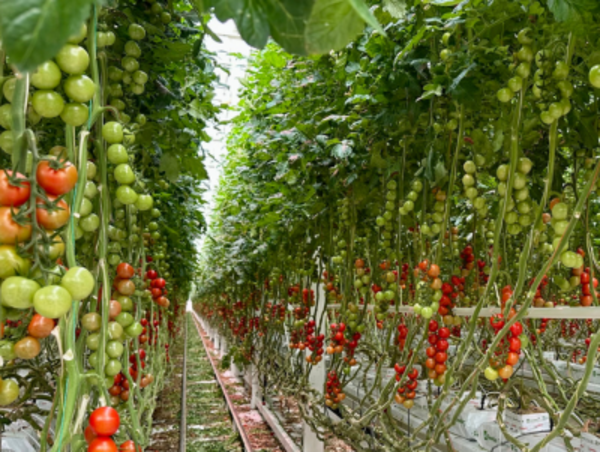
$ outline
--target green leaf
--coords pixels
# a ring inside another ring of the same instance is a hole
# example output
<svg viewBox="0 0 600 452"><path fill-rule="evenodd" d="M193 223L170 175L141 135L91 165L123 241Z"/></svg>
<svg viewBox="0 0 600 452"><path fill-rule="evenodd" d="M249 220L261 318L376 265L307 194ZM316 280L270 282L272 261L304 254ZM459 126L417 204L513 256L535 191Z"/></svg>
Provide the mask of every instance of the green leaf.
<svg viewBox="0 0 600 452"><path fill-rule="evenodd" d="M388 12L391 16L397 19L403 18L406 16L406 12L407 6L405 0L384 0L384 10Z"/></svg>
<svg viewBox="0 0 600 452"><path fill-rule="evenodd" d="M430 3L437 6L455 6L462 2L464 0L432 0L428 3Z"/></svg>
<svg viewBox="0 0 600 452"><path fill-rule="evenodd" d="M412 38L404 48L401 52L399 52L394 61L394 65L407 53L413 49L421 40L426 32L427 28L426 26L422 26Z"/></svg>
<svg viewBox="0 0 600 452"><path fill-rule="evenodd" d="M558 22L574 22L581 21L585 14L591 13L598 10L598 4L596 0L547 0L548 7L555 17Z"/></svg>
<svg viewBox="0 0 600 452"><path fill-rule="evenodd" d="M181 42L172 42L167 44L163 47L159 47L154 50L154 58L165 63L175 62L184 59L186 55L192 51L193 45Z"/></svg>
<svg viewBox="0 0 600 452"><path fill-rule="evenodd" d="M386 35L381 25L375 17L369 8L365 3L364 0L348 0L358 14L366 23L379 32L384 35Z"/></svg>
<svg viewBox="0 0 600 452"><path fill-rule="evenodd" d="M242 38L250 45L256 47L261 48L266 45L270 32L269 24L267 20L266 13L257 0L221 0L215 3L215 13L220 21L224 22L229 19L233 19Z"/></svg>
<svg viewBox="0 0 600 452"><path fill-rule="evenodd" d="M167 178L172 182L176 181L179 176L180 172L180 166L177 157L171 154L163 154L160 161L159 170L165 172Z"/></svg>
<svg viewBox="0 0 600 452"><path fill-rule="evenodd" d="M311 11L315 0L268 0L268 5L266 8L266 12L272 37L288 52L299 54L307 54L305 36L306 22L311 13Z"/></svg>
<svg viewBox="0 0 600 452"><path fill-rule="evenodd" d="M306 48L309 54L320 54L325 53L331 50L338 50L344 47L362 31L364 27L364 23L362 19L348 0L316 0L310 17L306 27Z"/></svg>
<svg viewBox="0 0 600 452"><path fill-rule="evenodd" d="M78 32L90 13L93 0L79 0L75 2L71 0L0 0L0 38L6 51L12 62L21 72L30 72L34 70L42 63L54 57L69 38Z"/></svg>

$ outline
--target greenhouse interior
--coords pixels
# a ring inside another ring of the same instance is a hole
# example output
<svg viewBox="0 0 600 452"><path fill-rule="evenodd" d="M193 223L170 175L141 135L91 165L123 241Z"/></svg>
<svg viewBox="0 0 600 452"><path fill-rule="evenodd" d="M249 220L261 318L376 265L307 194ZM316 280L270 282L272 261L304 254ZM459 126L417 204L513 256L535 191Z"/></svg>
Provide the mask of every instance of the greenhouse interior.
<svg viewBox="0 0 600 452"><path fill-rule="evenodd" d="M0 0L0 452L600 452L600 0Z"/></svg>

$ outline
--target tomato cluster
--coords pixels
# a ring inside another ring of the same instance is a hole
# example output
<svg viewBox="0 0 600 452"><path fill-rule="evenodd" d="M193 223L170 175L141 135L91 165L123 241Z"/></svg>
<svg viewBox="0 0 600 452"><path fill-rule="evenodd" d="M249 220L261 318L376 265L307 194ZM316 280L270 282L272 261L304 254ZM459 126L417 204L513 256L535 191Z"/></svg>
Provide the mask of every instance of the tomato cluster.
<svg viewBox="0 0 600 452"><path fill-rule="evenodd" d="M418 384L417 380L419 373L416 368L412 368L407 375L407 379L403 385L398 387L394 398L397 403L402 404L405 408L410 409L414 406L414 399L416 396L416 391ZM406 366L396 363L394 366L396 381L400 382L406 370Z"/></svg>
<svg viewBox="0 0 600 452"><path fill-rule="evenodd" d="M89 417L89 424L85 431L85 438L88 445L87 452L141 452L143 448L135 445L134 441L128 440L123 443L118 447L112 438L117 432L120 426L120 417L117 411L111 407L101 407L94 410Z"/></svg>
<svg viewBox="0 0 600 452"><path fill-rule="evenodd" d="M427 358L425 362L425 366L428 370L428 378L435 380L436 384L442 385L444 381L444 376L447 366L445 364L448 358L447 352L449 347L448 339L450 336L450 330L446 327L439 327L438 322L432 319L429 322L428 328L429 332L428 341L431 346L426 349Z"/></svg>
<svg viewBox="0 0 600 452"><path fill-rule="evenodd" d="M327 376L326 387L325 402L327 406L333 409L337 409L338 405L345 399L346 395L343 391L339 378L336 371L330 371Z"/></svg>

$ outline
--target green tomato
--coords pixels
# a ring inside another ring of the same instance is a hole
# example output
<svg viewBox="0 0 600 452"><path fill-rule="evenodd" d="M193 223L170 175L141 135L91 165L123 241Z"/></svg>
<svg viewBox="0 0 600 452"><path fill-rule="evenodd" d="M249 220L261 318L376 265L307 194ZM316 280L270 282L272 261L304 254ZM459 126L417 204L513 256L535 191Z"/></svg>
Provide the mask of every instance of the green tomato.
<svg viewBox="0 0 600 452"><path fill-rule="evenodd" d="M145 125L147 121L145 115L144 115L140 113L136 116L135 121L137 123L141 126Z"/></svg>
<svg viewBox="0 0 600 452"><path fill-rule="evenodd" d="M73 44L78 44L84 40L87 36L87 26L84 22L77 33L69 38L68 43Z"/></svg>
<svg viewBox="0 0 600 452"><path fill-rule="evenodd" d="M62 96L55 91L49 90L37 90L32 97L32 104L36 113L45 118L53 118L59 116L63 110L65 105Z"/></svg>
<svg viewBox="0 0 600 452"><path fill-rule="evenodd" d="M134 204L137 200L138 196L136 192L132 188L127 185L120 185L116 192L117 199L122 203L126 205L130 204Z"/></svg>
<svg viewBox="0 0 600 452"><path fill-rule="evenodd" d="M532 61L534 57L533 50L528 45L524 45L517 53L517 58L521 61L531 62Z"/></svg>
<svg viewBox="0 0 600 452"><path fill-rule="evenodd" d="M63 72L75 75L82 74L85 72L89 65L90 60L88 52L82 47L77 45L67 44L58 53L55 58L58 65Z"/></svg>
<svg viewBox="0 0 600 452"><path fill-rule="evenodd" d="M567 204L563 202L559 202L554 205L552 209L552 215L553 219L558 220L565 220L569 217L568 216L569 209Z"/></svg>
<svg viewBox="0 0 600 452"><path fill-rule="evenodd" d="M143 26L142 26L138 24L131 24L128 29L128 33L131 39L138 41L144 39L146 35L146 31Z"/></svg>
<svg viewBox="0 0 600 452"><path fill-rule="evenodd" d="M108 122L103 126L102 131L102 135L105 140L110 144L121 143L123 140L123 129L120 123L112 121L113 122Z"/></svg>
<svg viewBox="0 0 600 452"><path fill-rule="evenodd" d="M79 225L82 230L86 232L92 232L96 231L99 227L100 223L100 218L94 213L92 213L87 216L79 220Z"/></svg>
<svg viewBox="0 0 600 452"><path fill-rule="evenodd" d="M97 169L96 165L91 161L89 159L86 163L86 171L87 179L90 180L95 178L97 170Z"/></svg>
<svg viewBox="0 0 600 452"><path fill-rule="evenodd" d="M111 359L106 363L104 371L106 375L110 377L113 377L120 373L122 368L122 365L120 361L116 359Z"/></svg>
<svg viewBox="0 0 600 452"><path fill-rule="evenodd" d="M106 351L107 355L111 358L119 358L123 355L124 349L124 348L123 344L119 341L113 340L114 341L109 341L106 346Z"/></svg>
<svg viewBox="0 0 600 452"><path fill-rule="evenodd" d="M153 200L152 196L143 194L139 195L136 201L135 206L139 211L146 211L151 209L153 205Z"/></svg>
<svg viewBox="0 0 600 452"><path fill-rule="evenodd" d="M570 268L577 268L578 258L577 259L578 254L572 251L567 250L562 253L560 258L561 262L565 267Z"/></svg>
<svg viewBox="0 0 600 452"><path fill-rule="evenodd" d="M521 91L523 87L523 80L520 76L515 76L508 81L508 87L511 91L516 93L517 92Z"/></svg>
<svg viewBox="0 0 600 452"><path fill-rule="evenodd" d="M591 68L589 74L589 80L591 85L596 88L600 88L600 65L596 65Z"/></svg>
<svg viewBox="0 0 600 452"><path fill-rule="evenodd" d="M34 307L36 312L44 317L56 319L70 311L72 303L72 297L68 290L60 286L54 285L49 285L38 290L34 296Z"/></svg>
<svg viewBox="0 0 600 452"><path fill-rule="evenodd" d="M84 196L89 199L93 199L98 193L97 185L93 182L88 180L84 189Z"/></svg>
<svg viewBox="0 0 600 452"><path fill-rule="evenodd" d="M499 181L504 182L508 181L509 170L509 166L505 164L501 165L497 168L496 175Z"/></svg>
<svg viewBox="0 0 600 452"><path fill-rule="evenodd" d="M6 131L0 133L0 147L4 152L8 154L12 154L14 146L14 139L12 131Z"/></svg>
<svg viewBox="0 0 600 452"><path fill-rule="evenodd" d="M562 61L558 61L553 72L553 78L557 80L565 80L568 78L569 72L569 66L566 62Z"/></svg>
<svg viewBox="0 0 600 452"><path fill-rule="evenodd" d="M31 84L38 89L45 89L47 90L56 88L60 83L62 76L60 69L57 64L52 61L48 61L41 64L31 76Z"/></svg>
<svg viewBox="0 0 600 452"><path fill-rule="evenodd" d="M122 69L112 66L108 68L108 76L110 80L114 82L118 82L122 80L124 73Z"/></svg>
<svg viewBox="0 0 600 452"><path fill-rule="evenodd" d="M90 334L86 337L86 345L91 351L95 351L99 349L100 343L100 337L101 339L100 333L95 332ZM100 327L99 325L98 330Z"/></svg>
<svg viewBox="0 0 600 452"><path fill-rule="evenodd" d="M530 159L526 157L521 157L523 158L520 158L518 163L517 170L521 173L526 175L527 174L531 171L533 164L533 163Z"/></svg>
<svg viewBox="0 0 600 452"><path fill-rule="evenodd" d="M111 321L108 325L108 337L112 340L116 340L121 338L123 334L123 328L120 324L115 321Z"/></svg>
<svg viewBox="0 0 600 452"><path fill-rule="evenodd" d="M138 70L139 68L139 61L133 57L127 56L122 59L121 64L121 65L125 71L132 73Z"/></svg>
<svg viewBox="0 0 600 452"><path fill-rule="evenodd" d="M501 88L497 93L497 97L500 102L505 103L509 102L514 96L514 92L509 88Z"/></svg>
<svg viewBox="0 0 600 452"><path fill-rule="evenodd" d="M11 130L12 128L12 108L11 104L6 103L8 104L1 105L0 108L0 127L3 127L4 129Z"/></svg>
<svg viewBox="0 0 600 452"><path fill-rule="evenodd" d="M136 84L134 83L130 85L130 89L132 93L136 95L140 95L144 93L145 89L144 85Z"/></svg>
<svg viewBox="0 0 600 452"><path fill-rule="evenodd" d="M87 106L81 103L70 103L65 105L60 115L62 120L67 124L75 127L79 127L87 122L89 117L89 110Z"/></svg>
<svg viewBox="0 0 600 452"><path fill-rule="evenodd" d="M88 360L89 360L89 364L94 368L98 366L100 357L99 352L95 352L90 354ZM104 352L102 352L102 353L104 357L104 361L105 363L109 361L108 355Z"/></svg>
<svg viewBox="0 0 600 452"><path fill-rule="evenodd" d="M139 85L144 85L146 84L148 80L148 76L146 72L139 70L135 72L134 73L132 77L134 82L135 83Z"/></svg>
<svg viewBox="0 0 600 452"><path fill-rule="evenodd" d="M142 54L140 46L134 41L129 41L125 44L124 48L126 55L135 58L139 58Z"/></svg>
<svg viewBox="0 0 600 452"><path fill-rule="evenodd" d="M88 297L92 292L95 286L95 280L90 271L83 267L71 267L62 278L61 282L61 286L70 292L72 298L77 301L80 301Z"/></svg>
<svg viewBox="0 0 600 452"><path fill-rule="evenodd" d="M122 311L129 312L133 311L133 310L134 305L132 299L126 296L120 295L115 299L120 303Z"/></svg>
<svg viewBox="0 0 600 452"><path fill-rule="evenodd" d="M0 381L0 406L4 406L9 405L19 398L19 386L14 380L6 379Z"/></svg>
<svg viewBox="0 0 600 452"><path fill-rule="evenodd" d="M81 319L81 323L82 327L87 331L93 332L99 330L102 324L102 320L100 314L93 312L89 312L84 315Z"/></svg>
<svg viewBox="0 0 600 452"><path fill-rule="evenodd" d="M477 169L475 164L476 163L471 160L469 160L465 162L463 166L464 171L468 174L475 174Z"/></svg>
<svg viewBox="0 0 600 452"><path fill-rule="evenodd" d="M34 294L40 289L40 285L34 281L30 279L18 276L12 276L3 281L1 288L1 302L3 306L21 310L28 309L33 307L33 302Z"/></svg>
<svg viewBox="0 0 600 452"><path fill-rule="evenodd" d="M136 178L135 174L129 164L125 163L120 164L115 168L114 173L115 180L122 185L129 185L135 182Z"/></svg>
<svg viewBox="0 0 600 452"><path fill-rule="evenodd" d="M13 98L15 89L16 87L16 78L12 77L5 81L2 87L4 96L8 102L12 103Z"/></svg>
<svg viewBox="0 0 600 452"><path fill-rule="evenodd" d="M30 265L30 261L21 257L17 252L15 247L10 245L0 245L0 278L5 279L18 274L25 275L29 271Z"/></svg>
<svg viewBox="0 0 600 452"><path fill-rule="evenodd" d="M67 96L76 102L85 103L90 101L94 96L96 92L96 86L92 79L85 75L73 75L68 78L64 84L64 89Z"/></svg>
<svg viewBox="0 0 600 452"><path fill-rule="evenodd" d="M421 316L425 319L429 319L433 316L433 312L434 313L432 308L428 306L421 308Z"/></svg>
<svg viewBox="0 0 600 452"><path fill-rule="evenodd" d="M128 154L125 147L120 144L113 144L108 148L107 155L108 159L112 164L117 165L127 163L129 160Z"/></svg>
<svg viewBox="0 0 600 452"><path fill-rule="evenodd" d="M124 328L125 328L129 326L134 322L134 318L130 313L126 312L122 312L114 319Z"/></svg>

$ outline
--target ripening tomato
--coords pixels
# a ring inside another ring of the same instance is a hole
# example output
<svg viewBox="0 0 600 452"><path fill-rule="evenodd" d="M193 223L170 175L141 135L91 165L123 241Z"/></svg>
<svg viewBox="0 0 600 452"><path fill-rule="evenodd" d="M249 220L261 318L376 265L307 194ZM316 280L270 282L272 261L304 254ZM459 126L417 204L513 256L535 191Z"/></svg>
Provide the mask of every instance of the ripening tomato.
<svg viewBox="0 0 600 452"><path fill-rule="evenodd" d="M9 170L0 170L0 206L17 207L22 205L29 199L30 193L30 183L26 181L11 183L9 178L12 176L13 172ZM17 172L17 178L22 180L26 177Z"/></svg>
<svg viewBox="0 0 600 452"><path fill-rule="evenodd" d="M3 244L11 245L29 240L32 229L31 225L21 225L14 220L10 207L0 207L0 243Z"/></svg>
<svg viewBox="0 0 600 452"><path fill-rule="evenodd" d="M118 448L112 439L104 436L95 438L89 445L88 448L88 452L118 452Z"/></svg>
<svg viewBox="0 0 600 452"><path fill-rule="evenodd" d="M36 217L39 225L49 230L55 230L65 225L69 221L70 215L70 210L68 205L64 200L60 200L56 203L53 202L57 199L52 196L48 196L48 199L54 204L53 208L48 205L40 198L37 199Z"/></svg>
<svg viewBox="0 0 600 452"><path fill-rule="evenodd" d="M109 316L111 320L116 318L121 312L122 311L122 307L118 300L110 300L109 312Z"/></svg>
<svg viewBox="0 0 600 452"><path fill-rule="evenodd" d="M121 278L125 279L129 279L133 277L135 272L133 267L130 264L126 263L120 263L117 267L117 275Z"/></svg>
<svg viewBox="0 0 600 452"><path fill-rule="evenodd" d="M506 364L513 366L518 363L519 358L519 354L515 352L509 352L507 356Z"/></svg>
<svg viewBox="0 0 600 452"><path fill-rule="evenodd" d="M28 326L27 331L29 335L33 337L38 339L42 339L48 337L51 333L55 326L54 320L42 316L36 313L33 316Z"/></svg>
<svg viewBox="0 0 600 452"><path fill-rule="evenodd" d="M508 365L504 366L498 370L498 375L503 379L508 379L513 373L513 368L512 366L507 364Z"/></svg>
<svg viewBox="0 0 600 452"><path fill-rule="evenodd" d="M36 174L37 182L48 194L56 196L65 194L72 190L78 179L78 172L74 165L67 161L52 160L50 161L43 161L38 164Z"/></svg>
<svg viewBox="0 0 600 452"><path fill-rule="evenodd" d="M89 420L92 429L98 436L110 436L116 433L120 424L120 418L118 413L113 407L100 407L93 411Z"/></svg>
<svg viewBox="0 0 600 452"><path fill-rule="evenodd" d="M152 296L153 298L157 298L161 296L162 294L162 290L158 288L153 288L151 291Z"/></svg>
<svg viewBox="0 0 600 452"><path fill-rule="evenodd" d="M135 283L132 281L128 279L121 279L117 284L117 290L120 294L128 296L133 294L135 291Z"/></svg>

